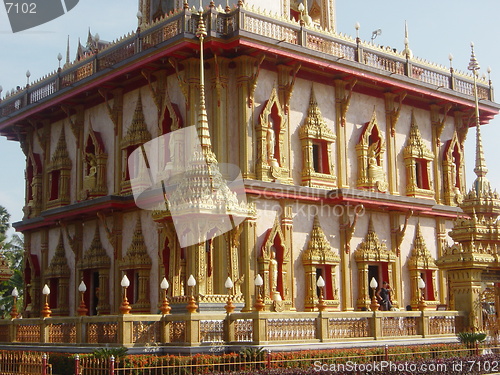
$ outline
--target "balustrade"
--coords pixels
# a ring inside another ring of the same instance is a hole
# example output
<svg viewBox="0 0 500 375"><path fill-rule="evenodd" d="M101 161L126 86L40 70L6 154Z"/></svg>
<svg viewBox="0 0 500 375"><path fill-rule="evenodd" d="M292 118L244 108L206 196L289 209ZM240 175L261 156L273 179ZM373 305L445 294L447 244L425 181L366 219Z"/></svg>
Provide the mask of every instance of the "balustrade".
<svg viewBox="0 0 500 375"><path fill-rule="evenodd" d="M271 18L243 8L238 8L229 13L217 13L211 15L216 21L207 23L208 31L224 37L231 37L235 32L244 31L291 44L298 45L336 57L351 61L357 61L362 64L394 74L407 75L416 80L440 87L445 87L466 95L473 96L473 84L472 76L461 74L452 75L447 69L429 64L428 66L420 60L408 60L399 52L365 43L356 44L353 40L337 35L301 27L297 24ZM182 11L160 21L152 26L123 38L102 50L44 79L0 101L0 118L12 114L30 104L35 103L54 94L58 91L128 59L133 59L135 55L167 41L180 34L184 34L189 38L195 38L199 15ZM478 93L480 99L492 99L491 88L483 79L478 81Z"/></svg>

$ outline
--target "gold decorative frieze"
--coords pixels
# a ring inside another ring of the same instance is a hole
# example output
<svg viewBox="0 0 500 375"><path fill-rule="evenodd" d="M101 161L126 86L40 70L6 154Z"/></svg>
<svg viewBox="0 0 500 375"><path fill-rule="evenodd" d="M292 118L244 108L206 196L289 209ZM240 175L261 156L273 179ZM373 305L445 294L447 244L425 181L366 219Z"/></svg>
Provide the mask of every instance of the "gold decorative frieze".
<svg viewBox="0 0 500 375"><path fill-rule="evenodd" d="M378 125L375 108L371 120L365 124L356 147L356 151L358 160L358 172L357 187L361 189L366 189L381 192L386 192L388 188L386 173L384 170L384 161L385 143L382 137L382 133Z"/></svg>
<svg viewBox="0 0 500 375"><path fill-rule="evenodd" d="M308 244L302 255L302 263L304 267L306 279L305 280L305 311L314 311L317 306L319 297L316 292L317 277L321 276L325 282L325 288L324 297L326 305L330 308L337 308L339 303L338 291L336 287L336 267L340 262L340 258L338 254L334 252L321 227L318 216L315 216L313 226Z"/></svg>
<svg viewBox="0 0 500 375"><path fill-rule="evenodd" d="M434 198L433 184L431 178L431 164L434 158L434 154L428 149L423 140L415 119L414 113L412 111L411 120L410 132L407 144L403 150L403 155L406 168L407 192L407 196L426 198Z"/></svg>
<svg viewBox="0 0 500 375"><path fill-rule="evenodd" d="M332 131L328 127L320 111L314 92L313 88L311 88L310 101L309 103L308 114L303 124L299 130L299 138L302 144L303 154L302 185L313 187L336 187L336 179L331 155L332 151L332 145L336 138Z"/></svg>
<svg viewBox="0 0 500 375"><path fill-rule="evenodd" d="M68 153L64 125L63 125L55 151L47 168L48 178L48 189L49 187L47 208L53 208L69 204L70 202L70 178L72 163Z"/></svg>

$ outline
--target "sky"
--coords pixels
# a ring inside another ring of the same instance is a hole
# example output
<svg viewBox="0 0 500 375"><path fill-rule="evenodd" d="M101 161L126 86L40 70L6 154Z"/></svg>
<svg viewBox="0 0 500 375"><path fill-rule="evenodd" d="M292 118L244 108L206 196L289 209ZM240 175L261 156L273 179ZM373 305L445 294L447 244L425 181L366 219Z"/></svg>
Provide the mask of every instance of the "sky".
<svg viewBox="0 0 500 375"><path fill-rule="evenodd" d="M378 44L403 50L405 21L408 25L410 47L416 57L449 67L448 55L453 54L453 67L458 70L466 71L470 57L470 42L474 42L476 56L482 68L480 74L485 73L488 66L492 68L491 77L494 86L500 87L500 25L498 18L500 7L500 0L477 0L473 2L462 0L421 0L417 2L394 0L336 0L336 32L355 36L355 23L360 22L360 38L369 41L374 30L381 29L382 33L374 40ZM70 40L70 59L74 59L79 38L85 43L89 28L94 33L98 32L101 40L112 41L136 28L137 0L80 0L77 6L66 14L50 22L22 32L12 33L5 8L0 4L0 84L4 90L2 94L18 85L26 85L26 70L31 72L31 83L59 68L57 56L60 52L65 57L68 35ZM18 144L0 137L0 205L6 207L11 214L13 222L21 220L24 201L24 178L25 158ZM500 148L496 145L500 137L500 115L482 128L486 161L489 171L488 177L494 188L500 188ZM466 145L467 173L467 187L470 187L475 176L473 172L475 139L473 132L469 132ZM197 5L198 1L189 0L190 5ZM253 0L246 0L250 5Z"/></svg>

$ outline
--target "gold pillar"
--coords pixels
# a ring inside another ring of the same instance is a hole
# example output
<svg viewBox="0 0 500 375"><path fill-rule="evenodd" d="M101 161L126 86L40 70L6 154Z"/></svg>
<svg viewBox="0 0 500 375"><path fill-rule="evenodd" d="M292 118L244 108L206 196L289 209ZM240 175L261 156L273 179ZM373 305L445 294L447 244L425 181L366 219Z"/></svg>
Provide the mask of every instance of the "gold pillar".
<svg viewBox="0 0 500 375"><path fill-rule="evenodd" d="M98 315L105 315L111 312L109 300L109 270L101 268L99 271L99 290L98 303L96 308Z"/></svg>
<svg viewBox="0 0 500 375"><path fill-rule="evenodd" d="M348 100L346 97L346 88L347 82L343 80L337 79L335 82L336 114L336 124L337 146L336 148L337 152L337 158L336 163L337 167L338 185L339 188L349 188L347 159L348 161L347 148L346 123L346 118L347 110L349 105Z"/></svg>
<svg viewBox="0 0 500 375"><path fill-rule="evenodd" d="M401 307L402 301L402 289L403 285L402 278L402 264L401 255L399 247L400 239L402 242L402 238L398 238L398 234L404 236L404 232L401 234L400 227L400 216L399 212L390 212L389 215L391 231L391 250L396 256L395 260L396 264L394 268L395 269L394 282L390 285L392 289L391 295L392 303L393 307ZM388 272L390 272L390 263Z"/></svg>
<svg viewBox="0 0 500 375"><path fill-rule="evenodd" d="M343 221L340 225L340 256L341 260L340 264L341 286L341 311L354 311L353 302L353 292L351 268L351 259L350 242L354 228L355 227L351 227L350 219L347 213L347 209L344 209Z"/></svg>
<svg viewBox="0 0 500 375"><path fill-rule="evenodd" d="M254 77L254 66L257 60L249 56L240 56L235 59L237 70L237 75L236 79L237 85L237 98L236 107L238 111L238 118L237 122L239 130L239 148L240 152L239 159L239 164L243 178L256 179L255 170L255 162L254 158L255 152L254 147L254 142L253 107L254 107L253 100L250 101L252 81Z"/></svg>
<svg viewBox="0 0 500 375"><path fill-rule="evenodd" d="M118 313L122 300L122 291L121 282L122 276L119 267L119 263L123 258L122 250L123 244L122 232L123 224L123 212L115 212L113 215L113 225L112 236L110 239L111 244L113 247L113 253L111 269L112 275L114 275L113 280L113 289L109 300L113 301L111 308L111 313Z"/></svg>
<svg viewBox="0 0 500 375"><path fill-rule="evenodd" d="M398 179L397 158L396 131L395 131L399 116L400 107L396 109L394 101L397 95L389 92L385 94L386 125L387 148L388 178L389 193L393 195L400 195L399 193L397 179Z"/></svg>
<svg viewBox="0 0 500 375"><path fill-rule="evenodd" d="M293 252L293 218L292 201L281 200L282 214L282 229L285 243L284 244L285 252L283 256L283 263L288 262L283 265L283 284L284 300L291 301L290 309L295 311L294 274L294 267L295 261L292 256Z"/></svg>
<svg viewBox="0 0 500 375"><path fill-rule="evenodd" d="M480 296L482 285L481 279L482 269L467 269L462 268L458 269L448 270L448 274L451 282L451 289L450 293L454 296L454 308L459 311L465 311L468 315L468 320L466 326L471 329L478 329L481 325L482 318L481 309L477 306Z"/></svg>
<svg viewBox="0 0 500 375"><path fill-rule="evenodd" d="M256 245L257 240L256 227L256 217L252 216L247 218L242 224L242 231L240 239L240 248L239 248L241 259L240 273L246 276L242 284L241 291L243 295L245 304L242 311L251 311L253 308L256 287L255 287L254 282L256 275L258 252Z"/></svg>
<svg viewBox="0 0 500 375"><path fill-rule="evenodd" d="M122 170L122 151L120 144L123 137L123 89L120 88L113 90L113 107L108 107L108 111L114 125L115 134L114 147L114 188L109 190L114 192L115 195L119 195L121 191L122 177L123 177Z"/></svg>
<svg viewBox="0 0 500 375"><path fill-rule="evenodd" d="M435 197L436 203L441 204L443 203L442 181L443 177L442 164L442 160L440 151L441 141L441 135L443 130L445 126L445 122L449 107L445 107L445 112L442 119L440 119L439 115L441 107L437 105L431 105L431 114L432 136L432 150L434 154L434 161L433 165L434 175L434 181Z"/></svg>
<svg viewBox="0 0 500 375"><path fill-rule="evenodd" d="M441 218L436 218L437 240L437 259L439 259L444 255L444 251L447 247L447 243L446 236L447 236L446 223L445 219ZM438 275L439 293L440 304L447 304L449 309L451 304L450 304L448 292L448 286L446 280L446 271L439 269L437 272Z"/></svg>
<svg viewBox="0 0 500 375"><path fill-rule="evenodd" d="M229 63L229 59L217 56L210 61L213 73L211 79L211 94L207 96L211 99L212 115L210 120L209 118L210 132L212 136L213 148L219 163L229 163L229 142L228 129L229 121L228 116L230 112L228 106Z"/></svg>

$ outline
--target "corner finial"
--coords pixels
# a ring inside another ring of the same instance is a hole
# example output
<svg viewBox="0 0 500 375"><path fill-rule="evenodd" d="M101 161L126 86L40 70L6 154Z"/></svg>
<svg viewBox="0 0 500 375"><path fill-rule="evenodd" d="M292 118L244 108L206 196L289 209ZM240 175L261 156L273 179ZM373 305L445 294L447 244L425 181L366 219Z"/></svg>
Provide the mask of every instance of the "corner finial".
<svg viewBox="0 0 500 375"><path fill-rule="evenodd" d="M409 46L409 40L408 25L406 19L405 22L405 31L404 46L404 51L403 51L407 59L411 59L412 57L412 52Z"/></svg>
<svg viewBox="0 0 500 375"><path fill-rule="evenodd" d="M70 38L68 34L67 42L66 59L66 64L69 64L70 60Z"/></svg>

